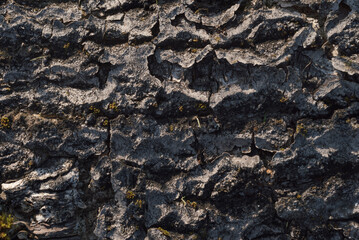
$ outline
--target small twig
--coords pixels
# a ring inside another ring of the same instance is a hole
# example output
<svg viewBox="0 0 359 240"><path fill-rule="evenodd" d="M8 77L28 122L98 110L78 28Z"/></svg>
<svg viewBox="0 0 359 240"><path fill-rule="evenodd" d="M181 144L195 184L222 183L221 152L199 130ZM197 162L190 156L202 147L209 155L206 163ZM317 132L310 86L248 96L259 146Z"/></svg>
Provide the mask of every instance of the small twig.
<svg viewBox="0 0 359 240"><path fill-rule="evenodd" d="M312 63L312 61L310 61L305 67L302 72L304 72L306 68L310 66Z"/></svg>
<svg viewBox="0 0 359 240"><path fill-rule="evenodd" d="M195 118L197 121L199 129L200 127L201 129L201 125L198 117L196 115Z"/></svg>
<svg viewBox="0 0 359 240"><path fill-rule="evenodd" d="M206 11L208 14L208 9L206 8L198 8L195 12L195 14L197 14L201 11Z"/></svg>
<svg viewBox="0 0 359 240"><path fill-rule="evenodd" d="M182 203L183 201L184 206L186 206L186 203L184 199L185 198L184 195L181 199Z"/></svg>
<svg viewBox="0 0 359 240"><path fill-rule="evenodd" d="M224 152L222 153L218 156L210 160L209 161L209 162L213 162L217 160L225 155L231 156L232 155L228 152Z"/></svg>
<svg viewBox="0 0 359 240"><path fill-rule="evenodd" d="M34 61L48 57L50 56L48 55L42 55L44 56L40 56L32 59L29 61Z"/></svg>

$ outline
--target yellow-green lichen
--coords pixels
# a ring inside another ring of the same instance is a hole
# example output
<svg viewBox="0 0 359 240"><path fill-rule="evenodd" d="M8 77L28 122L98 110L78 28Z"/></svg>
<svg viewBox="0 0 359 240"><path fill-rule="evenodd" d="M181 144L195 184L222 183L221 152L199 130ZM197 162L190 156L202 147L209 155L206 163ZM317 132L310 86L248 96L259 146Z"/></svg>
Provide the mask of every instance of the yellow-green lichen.
<svg viewBox="0 0 359 240"><path fill-rule="evenodd" d="M281 103L283 103L287 101L289 99L287 97L283 96L280 100Z"/></svg>
<svg viewBox="0 0 359 240"><path fill-rule="evenodd" d="M126 196L127 199L133 199L135 196L134 192L132 191L127 191Z"/></svg>
<svg viewBox="0 0 359 240"><path fill-rule="evenodd" d="M12 215L4 213L3 212L0 216L0 239L3 240L10 240L10 238L8 234L9 231L12 227L14 222L14 218Z"/></svg>
<svg viewBox="0 0 359 240"><path fill-rule="evenodd" d="M120 111L118 109L118 104L117 106L116 102L113 102L109 104L108 109L118 112L116 111Z"/></svg>
<svg viewBox="0 0 359 240"><path fill-rule="evenodd" d="M170 235L170 233L166 230L160 227L156 228L164 235L169 237Z"/></svg>
<svg viewBox="0 0 359 240"><path fill-rule="evenodd" d="M93 106L91 106L90 105L89 110L96 114L98 114L102 111L101 110Z"/></svg>
<svg viewBox="0 0 359 240"><path fill-rule="evenodd" d="M110 124L109 123L108 119L105 119L102 124L105 128L106 127Z"/></svg>
<svg viewBox="0 0 359 240"><path fill-rule="evenodd" d="M191 207L196 209L197 207L197 202L193 201L192 203L190 200L185 200L185 197L182 197L181 200L185 207L186 206L191 206Z"/></svg>
<svg viewBox="0 0 359 240"><path fill-rule="evenodd" d="M70 47L70 43L65 43L67 44L64 44L63 48L66 49L68 49Z"/></svg>
<svg viewBox="0 0 359 240"><path fill-rule="evenodd" d="M304 125L305 124L302 123L298 124L296 128L296 132L297 134L301 133L304 137L305 134L306 136L307 130Z"/></svg>
<svg viewBox="0 0 359 240"><path fill-rule="evenodd" d="M2 117L0 123L0 128L10 128L10 121L8 117Z"/></svg>
<svg viewBox="0 0 359 240"><path fill-rule="evenodd" d="M196 106L198 110L205 110L207 108L206 104L200 103L199 102Z"/></svg>
<svg viewBox="0 0 359 240"><path fill-rule="evenodd" d="M137 201L136 199L135 206L136 206L140 208L142 208L142 206L144 202L142 200L138 199Z"/></svg>

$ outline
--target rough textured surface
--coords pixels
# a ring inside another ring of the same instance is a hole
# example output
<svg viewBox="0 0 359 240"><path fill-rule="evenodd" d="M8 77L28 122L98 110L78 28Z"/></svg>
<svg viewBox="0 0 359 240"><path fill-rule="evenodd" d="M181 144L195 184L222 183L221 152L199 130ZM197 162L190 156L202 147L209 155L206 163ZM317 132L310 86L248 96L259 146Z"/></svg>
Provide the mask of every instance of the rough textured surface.
<svg viewBox="0 0 359 240"><path fill-rule="evenodd" d="M359 2L354 0L175 0L0 0L0 212L10 212L17 219L10 234L13 239L102 239L127 240L195 239L210 240L359 239L359 63Z"/></svg>

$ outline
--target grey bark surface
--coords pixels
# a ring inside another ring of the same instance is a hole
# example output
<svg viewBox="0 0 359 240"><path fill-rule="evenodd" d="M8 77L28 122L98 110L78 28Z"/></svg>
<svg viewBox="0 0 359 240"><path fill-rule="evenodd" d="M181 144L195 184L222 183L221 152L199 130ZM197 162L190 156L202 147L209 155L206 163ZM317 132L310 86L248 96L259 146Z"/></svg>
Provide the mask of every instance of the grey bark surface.
<svg viewBox="0 0 359 240"><path fill-rule="evenodd" d="M15 215L16 221L10 233L11 239L103 239L124 240L199 239L206 240L359 239L359 2L355 0L221 0L0 0L0 211Z"/></svg>

